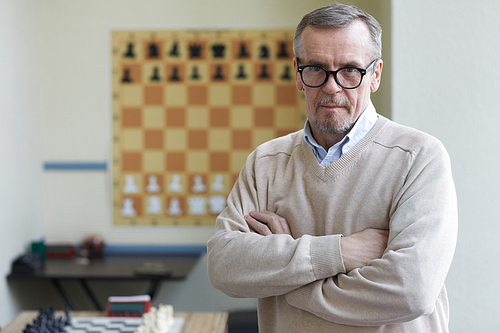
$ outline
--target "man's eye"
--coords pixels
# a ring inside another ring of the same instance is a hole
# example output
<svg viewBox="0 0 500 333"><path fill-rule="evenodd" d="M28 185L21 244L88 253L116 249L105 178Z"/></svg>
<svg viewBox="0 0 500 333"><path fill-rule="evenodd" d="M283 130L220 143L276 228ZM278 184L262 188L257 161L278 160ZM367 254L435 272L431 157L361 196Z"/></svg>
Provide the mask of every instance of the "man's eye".
<svg viewBox="0 0 500 333"><path fill-rule="evenodd" d="M311 66L309 67L311 71L316 72L322 71L323 69L321 67L317 66Z"/></svg>

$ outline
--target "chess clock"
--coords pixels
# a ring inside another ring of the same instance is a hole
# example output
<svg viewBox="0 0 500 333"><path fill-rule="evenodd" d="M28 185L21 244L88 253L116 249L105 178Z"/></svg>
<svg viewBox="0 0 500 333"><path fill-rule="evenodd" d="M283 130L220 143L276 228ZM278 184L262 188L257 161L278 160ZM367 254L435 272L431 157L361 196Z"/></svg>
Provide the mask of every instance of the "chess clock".
<svg viewBox="0 0 500 333"><path fill-rule="evenodd" d="M136 296L114 296L108 297L106 309L106 315L110 317L141 317L145 313L149 312L151 305L151 299L149 295L140 295Z"/></svg>

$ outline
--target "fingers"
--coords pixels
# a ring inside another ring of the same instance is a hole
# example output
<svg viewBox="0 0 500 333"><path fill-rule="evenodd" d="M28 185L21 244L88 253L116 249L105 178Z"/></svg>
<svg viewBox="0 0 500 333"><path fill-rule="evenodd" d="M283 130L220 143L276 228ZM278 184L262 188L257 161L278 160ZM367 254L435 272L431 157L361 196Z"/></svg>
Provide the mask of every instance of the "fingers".
<svg viewBox="0 0 500 333"><path fill-rule="evenodd" d="M286 234L291 235L291 232L288 223L286 219L274 213L265 210L261 212L252 211L249 215L245 216L245 219L249 226L256 232L262 235L277 234Z"/></svg>

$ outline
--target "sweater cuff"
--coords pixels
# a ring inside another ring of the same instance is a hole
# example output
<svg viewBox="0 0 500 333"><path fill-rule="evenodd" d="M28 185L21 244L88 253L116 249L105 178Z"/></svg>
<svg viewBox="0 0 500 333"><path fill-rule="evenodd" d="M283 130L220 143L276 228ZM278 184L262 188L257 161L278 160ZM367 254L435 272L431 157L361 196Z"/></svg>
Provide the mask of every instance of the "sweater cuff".
<svg viewBox="0 0 500 333"><path fill-rule="evenodd" d="M332 235L311 237L310 247L311 261L313 269L316 279L323 279L334 276L341 273L345 273L346 271L344 266L340 248L340 242L342 235L338 234L339 235Z"/></svg>

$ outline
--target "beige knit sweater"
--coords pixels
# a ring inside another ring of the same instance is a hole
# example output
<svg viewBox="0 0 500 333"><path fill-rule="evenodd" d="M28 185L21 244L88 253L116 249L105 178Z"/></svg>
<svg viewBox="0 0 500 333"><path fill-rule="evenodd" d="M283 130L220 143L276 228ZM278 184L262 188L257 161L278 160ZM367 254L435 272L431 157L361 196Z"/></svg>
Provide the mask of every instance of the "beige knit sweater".
<svg viewBox="0 0 500 333"><path fill-rule="evenodd" d="M211 285L230 296L258 298L259 332L424 332L429 333L448 332L448 304L444 283L454 253L457 231L456 197L448 154L438 139L380 117L373 129L355 146L338 160L325 168L319 165L310 146L304 142L303 130L263 144L250 155L228 199L228 206L218 217L214 234L208 243L208 271ZM340 249L340 238L367 228L390 229L389 242L383 257L346 274ZM244 218L250 211L270 210L288 220L293 237L286 235L263 236L250 232Z"/></svg>

